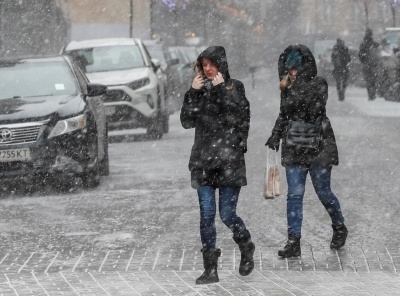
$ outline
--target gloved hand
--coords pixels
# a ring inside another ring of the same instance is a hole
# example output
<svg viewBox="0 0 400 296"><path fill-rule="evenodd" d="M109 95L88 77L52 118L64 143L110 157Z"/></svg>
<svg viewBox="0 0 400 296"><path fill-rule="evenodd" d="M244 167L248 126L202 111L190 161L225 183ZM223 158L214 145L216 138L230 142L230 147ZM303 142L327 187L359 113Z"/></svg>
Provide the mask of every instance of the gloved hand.
<svg viewBox="0 0 400 296"><path fill-rule="evenodd" d="M267 141L265 145L266 146L267 146L271 149L278 151L279 149L280 142L280 138L276 135L272 134Z"/></svg>

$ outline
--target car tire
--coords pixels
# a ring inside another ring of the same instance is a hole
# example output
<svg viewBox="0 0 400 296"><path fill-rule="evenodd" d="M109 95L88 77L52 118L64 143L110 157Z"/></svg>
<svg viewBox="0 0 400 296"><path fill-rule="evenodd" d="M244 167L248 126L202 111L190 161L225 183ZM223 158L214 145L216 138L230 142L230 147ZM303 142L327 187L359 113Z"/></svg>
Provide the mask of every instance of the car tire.
<svg viewBox="0 0 400 296"><path fill-rule="evenodd" d="M90 146L94 149L95 153L95 156L93 160L94 162L94 166L83 174L83 186L87 188L94 188L100 185L100 169L98 155L98 146L97 135L93 135L91 142L94 143Z"/></svg>
<svg viewBox="0 0 400 296"><path fill-rule="evenodd" d="M159 108L156 116L153 121L151 125L147 130L147 133L148 139L154 140L159 139L161 139L163 135L163 118L162 113Z"/></svg>
<svg viewBox="0 0 400 296"><path fill-rule="evenodd" d="M87 188L94 188L99 186L100 184L100 178L99 163L96 159L96 162L95 167L91 170L85 173L83 177L83 186Z"/></svg>
<svg viewBox="0 0 400 296"><path fill-rule="evenodd" d="M109 151L108 132L108 124L106 130L105 145L104 143L105 147L104 148L105 154L102 160L100 161L99 166L99 171L101 176L108 176L109 174Z"/></svg>
<svg viewBox="0 0 400 296"><path fill-rule="evenodd" d="M169 118L170 116L168 110L167 110L163 112L165 113L164 114L162 120L162 127L163 133L168 133L169 131Z"/></svg>

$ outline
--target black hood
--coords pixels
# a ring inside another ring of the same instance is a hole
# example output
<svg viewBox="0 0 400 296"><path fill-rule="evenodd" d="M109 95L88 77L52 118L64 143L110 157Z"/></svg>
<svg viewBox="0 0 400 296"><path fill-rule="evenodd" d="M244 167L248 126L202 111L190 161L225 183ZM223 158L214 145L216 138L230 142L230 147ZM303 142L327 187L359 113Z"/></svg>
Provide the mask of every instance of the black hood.
<svg viewBox="0 0 400 296"><path fill-rule="evenodd" d="M230 80L230 76L228 66L225 49L221 46L210 46L202 52L199 56L197 60L201 63L202 62L202 58L207 58L211 60L217 67L219 71L223 76L224 80L226 81Z"/></svg>
<svg viewBox="0 0 400 296"><path fill-rule="evenodd" d="M300 53L301 59L301 64L298 68L298 77L301 77L305 81L309 81L317 76L317 69L315 59L309 48L307 46L299 44L294 45L289 45L279 57L278 66L279 77L281 81L289 72L289 68L285 64L287 58L289 53L296 52Z"/></svg>

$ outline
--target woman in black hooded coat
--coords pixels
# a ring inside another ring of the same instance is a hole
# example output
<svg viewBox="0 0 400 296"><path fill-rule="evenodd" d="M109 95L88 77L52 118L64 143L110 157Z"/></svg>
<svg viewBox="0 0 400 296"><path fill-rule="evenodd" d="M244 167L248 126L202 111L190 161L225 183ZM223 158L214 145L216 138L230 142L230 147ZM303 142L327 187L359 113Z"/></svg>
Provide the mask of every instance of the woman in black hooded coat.
<svg viewBox="0 0 400 296"><path fill-rule="evenodd" d="M290 45L280 56L278 65L281 93L280 113L273 128L272 133L266 144L271 149L278 150L282 138L282 164L286 169L286 174L288 186L287 207L288 239L286 246L278 252L278 256L287 257L299 256L301 253L300 244L303 206L302 206L305 189L306 178L309 171L313 185L318 197L331 217L333 230L333 236L330 245L331 249L340 249L345 243L348 232L344 222L339 202L330 187L332 166L339 163L337 147L333 130L326 113L326 104L328 97L328 86L325 79L317 76L317 69L314 58L310 50L305 45ZM321 139L317 149L306 149L302 147L289 144L287 140L287 129L291 121L315 124L321 127Z"/></svg>
<svg viewBox="0 0 400 296"><path fill-rule="evenodd" d="M253 255L255 248L248 230L240 217L236 215L236 208L241 186L247 185L244 153L247 151L247 142L250 119L250 106L245 94L245 90L242 82L230 78L226 56L224 47L218 46L211 46L200 54L194 69L197 74L193 81L192 86L186 93L181 111L181 123L184 128L195 128L195 137L189 162L192 187L197 190L200 207L200 231L202 243L202 250L205 270L201 277L196 280L196 284L204 284L219 281L217 273L217 265L220 249L216 249L216 235L215 222L216 208L215 191L219 188L219 211L222 221L233 233L233 239L239 246L241 253L241 260L239 270L240 275L249 275L254 267Z"/></svg>

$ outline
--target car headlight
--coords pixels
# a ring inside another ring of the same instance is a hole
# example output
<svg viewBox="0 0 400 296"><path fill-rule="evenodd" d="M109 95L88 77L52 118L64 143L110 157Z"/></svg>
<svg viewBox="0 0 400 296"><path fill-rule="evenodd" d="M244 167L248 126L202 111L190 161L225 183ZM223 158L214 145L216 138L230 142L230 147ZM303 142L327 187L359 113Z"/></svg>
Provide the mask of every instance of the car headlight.
<svg viewBox="0 0 400 296"><path fill-rule="evenodd" d="M86 126L87 122L87 118L85 114L81 115L67 119L58 121L50 133L51 134L47 137L50 138L55 137L61 135L72 132L76 130L82 129Z"/></svg>
<svg viewBox="0 0 400 296"><path fill-rule="evenodd" d="M127 84L126 85L133 90L135 90L145 86L149 84L150 83L150 79L148 78L145 78L131 82Z"/></svg>

